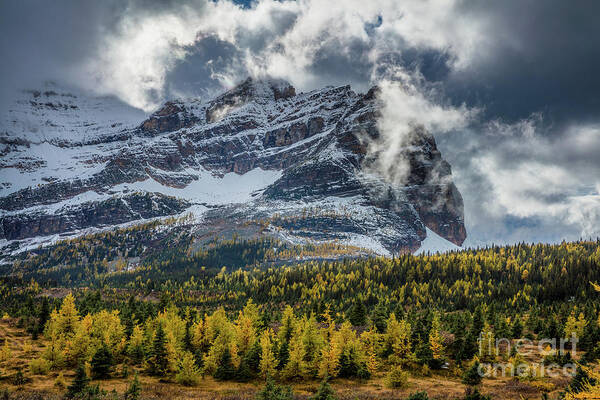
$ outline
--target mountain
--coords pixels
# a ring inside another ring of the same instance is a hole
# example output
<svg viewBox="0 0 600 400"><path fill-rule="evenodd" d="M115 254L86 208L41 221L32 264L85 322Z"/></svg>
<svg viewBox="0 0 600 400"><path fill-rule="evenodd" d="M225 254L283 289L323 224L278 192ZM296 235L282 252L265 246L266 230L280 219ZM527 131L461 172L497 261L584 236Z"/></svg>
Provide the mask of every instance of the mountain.
<svg viewBox="0 0 600 400"><path fill-rule="evenodd" d="M409 162L410 172L404 184L389 183L371 168L377 154L370 151L370 145L382 139L377 123L381 107L376 86L364 94L355 93L349 86L329 87L300 94L287 82L270 79L249 79L215 98L170 101L149 116L110 97L96 97L51 85L42 90L24 91L0 122L0 246L8 253L65 237L161 217L187 215L193 222L193 232L200 242L208 237L239 235L246 237L269 235L295 243L336 241L386 254L417 251L429 230L450 242L460 246L466 238L461 195L453 183L450 165L442 158L432 135L417 126L398 155Z"/></svg>

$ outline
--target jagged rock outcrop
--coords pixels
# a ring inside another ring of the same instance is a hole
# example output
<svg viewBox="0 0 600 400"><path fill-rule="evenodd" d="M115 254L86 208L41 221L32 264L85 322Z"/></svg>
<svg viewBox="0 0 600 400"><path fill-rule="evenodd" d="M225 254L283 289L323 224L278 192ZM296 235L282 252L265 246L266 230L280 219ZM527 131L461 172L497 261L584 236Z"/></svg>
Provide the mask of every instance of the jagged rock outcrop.
<svg viewBox="0 0 600 400"><path fill-rule="evenodd" d="M466 236L461 195L452 182L450 165L443 159L432 135L416 127L409 144L397 151L410 168L406 182L389 182L368 166L376 156L369 147L380 138L378 123L380 106L377 87L364 94L356 93L348 86L326 88L299 94L288 82L249 79L214 99L167 102L161 109L144 119L125 112L126 106L113 102L98 108L99 101L55 89L47 96L41 92L26 92L0 125L0 152L4 155L0 170L0 239L11 241L95 227L99 228L128 222L191 211L197 215L206 232L215 221L233 226L242 222L260 221L268 227L264 233L290 240L338 240L384 252L415 251L426 236L426 227L459 246Z"/></svg>

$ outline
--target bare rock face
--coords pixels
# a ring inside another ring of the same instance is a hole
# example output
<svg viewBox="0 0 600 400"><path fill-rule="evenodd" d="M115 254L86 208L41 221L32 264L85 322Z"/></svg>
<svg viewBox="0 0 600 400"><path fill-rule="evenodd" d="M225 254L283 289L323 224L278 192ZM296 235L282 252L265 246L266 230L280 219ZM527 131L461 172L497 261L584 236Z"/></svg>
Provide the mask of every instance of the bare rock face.
<svg viewBox="0 0 600 400"><path fill-rule="evenodd" d="M54 90L52 107L42 101L43 92L26 92L0 123L0 151L3 155L0 171L0 239L9 243L53 235L190 212L195 213L204 232L219 224L231 226L260 221L264 233L297 242L334 240L369 248L380 253L410 252L419 248L428 228L457 245L466 240L462 197L453 183L450 165L442 158L432 135L416 127L409 144L397 152L410 169L405 182L389 182L370 167L375 156L369 149L379 139L378 121L380 107L377 87L364 94L354 93L349 86L325 88L300 94L288 83L276 80L258 80L250 78L216 98L169 102L147 118L133 117L125 110L127 106Z"/></svg>

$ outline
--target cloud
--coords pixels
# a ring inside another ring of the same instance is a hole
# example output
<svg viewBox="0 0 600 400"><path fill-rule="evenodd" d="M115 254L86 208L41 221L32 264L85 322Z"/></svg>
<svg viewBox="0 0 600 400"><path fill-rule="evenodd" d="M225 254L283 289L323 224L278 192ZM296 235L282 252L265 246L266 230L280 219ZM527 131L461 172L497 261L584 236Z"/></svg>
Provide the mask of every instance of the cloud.
<svg viewBox="0 0 600 400"><path fill-rule="evenodd" d="M289 80L304 91L328 84L354 84L360 91L373 84L374 72L387 62L389 54L400 54L407 50L408 59L396 58L404 62L414 62L422 51L441 55L442 65L451 64L455 68L468 64L481 38L481 23L468 20L456 12L458 2L437 0L397 2L393 0L328 2L313 0L289 1L263 0L244 7L228 1L189 0L184 2L135 1L123 2L110 0L87 7L66 2L63 11L69 21L81 21L81 26L62 27L45 19L45 11L53 9L42 2L34 2L37 18L25 28L42 33L55 31L65 48L50 42L50 51L42 57L45 64L57 64L47 72L103 94L113 94L134 106L150 110L171 95L171 91L192 92L179 83L172 73L191 56L202 59L205 64L197 66L207 72L200 80L227 86L249 75L266 75ZM218 41L228 52L224 58L203 57L204 41ZM36 44L26 40L23 53L30 53ZM13 14L17 17L27 12L26 8L14 7ZM12 24L4 28L12 36L20 30ZM208 63L220 63L218 70L209 68ZM6 46L9 53L19 46ZM43 38L39 47L45 47ZM66 66L69 73L60 70Z"/></svg>
<svg viewBox="0 0 600 400"><path fill-rule="evenodd" d="M545 134L548 129L539 114L533 114L529 118L508 124L494 120L481 123L459 133L455 132L440 137L440 146L445 156L453 166L456 181L464 196L467 227L470 234L481 242L556 241L600 236L600 167L595 159L600 143L600 126L587 124L571 126L554 135Z"/></svg>
<svg viewBox="0 0 600 400"><path fill-rule="evenodd" d="M0 107L12 88L35 87L42 79L58 79L103 94L114 95L136 107L151 111L166 99L179 96L204 96L232 86L248 75L288 79L300 91L331 85L351 84L355 90L364 91L376 83L382 87L384 144L381 169L395 180L403 180L403 168L392 167L413 126L422 124L434 134L443 155L451 164L457 184L465 200L466 220L470 236L482 241L557 240L597 234L600 163L600 118L596 115L600 105L600 26L597 22L600 2L583 0L576 7L561 0L507 0L493 3L479 0L390 0L327 2L319 0L278 1L260 0L244 6L228 1L191 0L181 1L137 0L107 0L95 2L25 0L0 2L0 53L4 58L0 70Z"/></svg>
<svg viewBox="0 0 600 400"><path fill-rule="evenodd" d="M378 100L382 103L381 114L378 120L378 129L381 136L375 140L369 140L369 154L367 158L374 161L369 166L388 181L398 184L405 184L411 172L409 160L405 157L404 152L414 145L414 137L422 128L434 135L444 134L450 131L465 128L470 120L475 116L477 111L468 109L464 106L458 108L445 106L436 101L435 97L428 97L422 88L412 82L411 76L403 71L396 71L395 76L381 81L379 85Z"/></svg>
<svg viewBox="0 0 600 400"><path fill-rule="evenodd" d="M196 28L200 23L202 14L207 6L203 1L193 5L187 4L176 10L170 9L160 13L136 12L127 10L113 31L107 32L98 46L98 50L94 57L87 59L81 66L79 80L84 87L105 94L111 94L136 107L149 111L159 106L165 97L166 76L176 65L177 61L184 60L188 52L187 48L196 41Z"/></svg>

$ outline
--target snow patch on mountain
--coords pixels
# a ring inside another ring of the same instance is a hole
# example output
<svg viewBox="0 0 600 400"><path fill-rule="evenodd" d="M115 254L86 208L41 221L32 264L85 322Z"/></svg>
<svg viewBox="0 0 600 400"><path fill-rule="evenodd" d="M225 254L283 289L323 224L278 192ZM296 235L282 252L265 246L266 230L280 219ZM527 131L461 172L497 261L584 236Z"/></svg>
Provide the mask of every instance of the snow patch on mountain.
<svg viewBox="0 0 600 400"><path fill-rule="evenodd" d="M446 253L452 251L461 250L464 248L458 246L443 238L428 228L426 228L427 234L426 238L421 243L421 247L413 254L417 255L431 253L429 254L440 253Z"/></svg>
<svg viewBox="0 0 600 400"><path fill-rule="evenodd" d="M116 185L111 191L116 192L156 192L175 197L199 204L220 205L234 203L244 203L259 195L262 191L282 176L281 171L264 170L260 168L256 168L242 175L231 172L219 177L206 170L185 169L186 173L197 178L183 188L177 188L164 185L151 178L139 182Z"/></svg>

